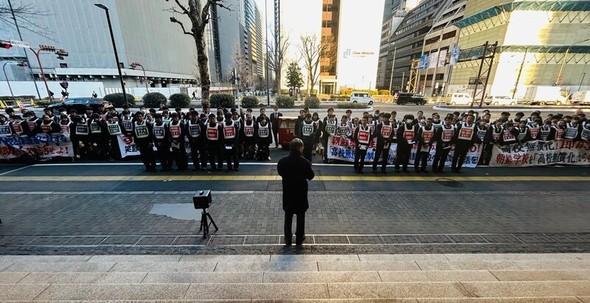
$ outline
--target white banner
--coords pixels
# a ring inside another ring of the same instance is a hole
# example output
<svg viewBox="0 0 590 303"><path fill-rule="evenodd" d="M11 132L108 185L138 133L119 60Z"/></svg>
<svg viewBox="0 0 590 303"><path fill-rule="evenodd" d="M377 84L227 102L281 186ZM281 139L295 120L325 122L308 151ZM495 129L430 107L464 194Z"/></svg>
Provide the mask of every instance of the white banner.
<svg viewBox="0 0 590 303"><path fill-rule="evenodd" d="M24 154L33 155L43 158L62 157L74 157L72 143L69 136L61 133L57 133L55 134L40 134L30 137L26 135L18 136L14 136L0 137L0 159L10 159L17 158Z"/></svg>
<svg viewBox="0 0 590 303"><path fill-rule="evenodd" d="M523 144L516 143L504 146L494 146L489 166L500 167L519 167L544 166L557 164L568 165L590 165L590 142L566 140L560 141L543 141L537 140L527 142Z"/></svg>
<svg viewBox="0 0 590 303"><path fill-rule="evenodd" d="M353 140L336 136L330 136L328 140L327 154L329 159L344 161L349 162L354 162L355 152L355 144ZM477 166L481 153L481 144L474 144L467 154L463 167L474 168ZM375 156L376 149L375 146L375 141L373 140L368 149L365 158L365 162L373 163ZM392 143L390 147L388 162L388 164L393 164L395 160L397 145L396 143ZM433 145L429 152L428 165L432 165L436 151L436 144ZM417 144L414 144L412 148L409 163L413 165L416 157ZM452 149L445 162L446 167L451 165L454 151Z"/></svg>
<svg viewBox="0 0 590 303"><path fill-rule="evenodd" d="M124 158L128 156L137 156L141 155L134 141L133 135L118 135L117 138L118 143L121 156L121 158Z"/></svg>

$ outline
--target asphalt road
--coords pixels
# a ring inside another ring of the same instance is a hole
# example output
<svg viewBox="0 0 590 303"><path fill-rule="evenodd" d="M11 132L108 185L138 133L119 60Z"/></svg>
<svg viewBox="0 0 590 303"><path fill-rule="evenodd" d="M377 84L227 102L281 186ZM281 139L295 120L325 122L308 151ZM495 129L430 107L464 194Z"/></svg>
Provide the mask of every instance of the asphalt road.
<svg viewBox="0 0 590 303"><path fill-rule="evenodd" d="M276 161L287 153L273 148L271 162L242 162L239 172L209 172L180 171L147 173L137 159L118 162L45 162L30 166L0 165L0 213L3 223L0 227L0 253L189 253L197 250L218 253L268 253L280 248L282 237L281 179L276 173ZM590 236L589 171L587 167L510 168L486 168L464 169L462 174L400 174L372 175L367 168L364 175L353 174L352 165L313 163L317 178L310 182L310 208L307 219L308 248L316 253L379 252L429 252L446 251L533 252L590 251ZM199 189L212 189L214 203L209 210L221 229L205 240L199 235L200 216L192 207L192 195Z"/></svg>

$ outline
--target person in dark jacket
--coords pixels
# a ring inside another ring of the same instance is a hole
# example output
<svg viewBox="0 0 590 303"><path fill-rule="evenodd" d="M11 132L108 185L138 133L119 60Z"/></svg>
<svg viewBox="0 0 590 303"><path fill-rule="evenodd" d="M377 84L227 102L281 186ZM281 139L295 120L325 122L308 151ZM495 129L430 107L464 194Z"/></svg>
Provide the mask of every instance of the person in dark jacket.
<svg viewBox="0 0 590 303"><path fill-rule="evenodd" d="M297 217L296 236L296 245L302 245L305 238L305 213L309 207L307 195L308 189L308 181L313 179L315 175L311 167L311 163L302 156L304 144L301 139L295 138L290 143L290 154L279 161L277 167L278 174L282 177L283 197L283 209L285 213L284 231L285 237L285 245L289 247L292 243L292 221L294 213Z"/></svg>

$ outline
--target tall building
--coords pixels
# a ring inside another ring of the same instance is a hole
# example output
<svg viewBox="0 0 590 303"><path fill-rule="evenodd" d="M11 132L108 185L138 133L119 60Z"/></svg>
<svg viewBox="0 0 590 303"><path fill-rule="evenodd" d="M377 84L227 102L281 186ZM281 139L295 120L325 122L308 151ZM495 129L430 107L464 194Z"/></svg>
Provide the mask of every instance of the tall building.
<svg viewBox="0 0 590 303"><path fill-rule="evenodd" d="M524 97L527 87L551 85L561 86L564 95L584 88L588 89L590 81L586 75L590 61L590 28L587 23L590 12L590 1L517 1L495 0L471 0L467 2L464 19L455 24L460 28L459 43L461 50L458 64L453 69L448 92L460 91L473 93L474 87L472 79L476 78L481 60L476 59L482 54L482 46L486 41L492 44L498 41L498 48L492 64L487 82L486 95Z"/></svg>
<svg viewBox="0 0 590 303"><path fill-rule="evenodd" d="M174 2L133 0L95 0L108 8L126 89L145 87L142 69L131 69L130 63L137 62L144 66L150 87L166 87L171 85L196 84L199 76L195 42L192 36L184 34L177 24L170 22L171 16L184 23L185 29L190 30L190 23L186 16L170 11L171 7L180 10ZM34 48L40 45L52 45L70 52L62 61L47 53L41 53L40 59L46 78L50 81L69 81L102 82L104 89L99 95L115 92L120 92L121 88L105 12L90 2L71 0L61 0L57 6L53 1L27 0L22 3L44 13L21 25L22 38ZM245 57L255 78L264 77L263 39L261 14L254 0L225 0L224 3L230 10L215 6L211 6L211 19L205 30L205 36L208 53L210 78L213 86L226 86L230 83L232 69L236 67L236 57L238 53ZM7 65L8 78L13 80L29 81L28 70L12 65ZM16 29L1 27L0 39L19 40ZM33 53L28 51L33 74L37 80L41 79L41 71ZM0 53L0 57L24 57L24 48L14 48ZM32 30L31 23L44 30Z"/></svg>
<svg viewBox="0 0 590 303"><path fill-rule="evenodd" d="M301 36L308 35L315 36L321 45L330 49L320 58L318 83L314 88L321 94L334 94L345 88L360 89L375 88L381 20L374 18L375 13L381 16L384 0L357 1L353 0L302 0L300 1L284 1L280 4L282 33L289 36L290 46L284 66L293 61L298 62L304 73L304 77L307 77L300 52ZM285 83L281 85L286 88Z"/></svg>
<svg viewBox="0 0 590 303"><path fill-rule="evenodd" d="M214 85L223 86L224 83L229 83L231 80L232 69L236 67L236 56L243 53L245 43L244 8L244 3L239 0L226 0L225 4L233 9L229 10L215 6L211 6L211 17L209 29L211 33L210 39L211 43L208 43L209 50L210 74L211 80Z"/></svg>
<svg viewBox="0 0 590 303"><path fill-rule="evenodd" d="M40 58L45 75L48 80L84 81L88 82L99 81L103 83L105 88L113 88L105 92L120 91L120 84L105 12L94 5L95 1L108 7L121 68L127 88L144 86L142 70L132 70L128 65L133 62L139 62L145 68L147 76L153 87L164 87L171 84L196 83L196 48L193 38L181 32L177 24L171 23L169 19L173 14L167 11L173 4L163 1L153 1L131 0L124 1L108 0L97 0L92 2L72 0L60 0L58 6L55 1L29 0L21 2L43 13L29 19L29 23L20 24L23 40L33 48L43 45L50 45L67 50L70 55L61 60L48 53L41 53ZM15 27L4 27L0 28L0 38L20 40ZM28 69L13 68L8 77L12 79L29 80ZM41 71L35 57L28 51L32 71L35 78L40 79ZM24 56L24 48L15 47L3 52L2 56Z"/></svg>
<svg viewBox="0 0 590 303"><path fill-rule="evenodd" d="M245 20L244 33L244 52L246 56L251 63L252 72L260 78L263 78L265 74L264 69L265 64L264 59L265 52L264 45L263 27L261 14L254 0L244 0L244 16Z"/></svg>
<svg viewBox="0 0 590 303"><path fill-rule="evenodd" d="M405 16L407 11L402 2L402 0L386 0L384 4L384 11L381 32L381 39L380 43L377 80L376 78L377 87L384 88L391 84L391 73L393 58L393 53L390 53L390 45L393 41L391 39L395 31Z"/></svg>
<svg viewBox="0 0 590 303"><path fill-rule="evenodd" d="M422 52L428 59L419 73L419 90L427 96L434 96L441 95L446 88L450 69L449 63L451 51L457 46L458 36L458 29L454 24L462 19L465 11L467 0L447 0L440 11L436 14L433 26L425 36Z"/></svg>
<svg viewBox="0 0 590 303"><path fill-rule="evenodd" d="M390 37L388 41L382 40L381 53L387 55L381 57L377 74L380 75L377 88L382 89L389 89L391 84L392 91L403 90L418 91L416 80L409 80L413 77L417 76L417 72L412 66L412 62L420 58L425 37L432 27L436 15L448 0L421 0L413 9L409 10ZM415 1L410 4L416 4Z"/></svg>

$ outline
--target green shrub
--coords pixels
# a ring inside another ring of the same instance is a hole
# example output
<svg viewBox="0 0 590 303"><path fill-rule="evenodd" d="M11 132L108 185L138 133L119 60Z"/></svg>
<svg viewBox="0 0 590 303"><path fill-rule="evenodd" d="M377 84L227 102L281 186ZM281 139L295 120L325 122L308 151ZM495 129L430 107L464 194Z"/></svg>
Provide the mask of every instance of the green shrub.
<svg viewBox="0 0 590 303"><path fill-rule="evenodd" d="M242 98L241 105L244 108L254 108L258 107L259 102L257 97L251 96L246 96Z"/></svg>
<svg viewBox="0 0 590 303"><path fill-rule="evenodd" d="M125 105L125 101L123 93L114 93L112 94L108 94L104 96L103 100L111 102L111 104L115 107L124 107ZM134 104L135 100L133 95L127 94L126 93L127 103Z"/></svg>
<svg viewBox="0 0 590 303"><path fill-rule="evenodd" d="M170 107L174 108L178 107L182 108L186 108L190 106L191 99L187 94L181 93L176 93L174 94L173 94L169 97L170 101Z"/></svg>
<svg viewBox="0 0 590 303"><path fill-rule="evenodd" d="M348 95L331 95L330 98L331 100L340 101L345 101L349 100L350 96Z"/></svg>
<svg viewBox="0 0 590 303"><path fill-rule="evenodd" d="M390 92L387 90L378 90L378 95L390 95Z"/></svg>
<svg viewBox="0 0 590 303"><path fill-rule="evenodd" d="M220 107L229 108L235 107L235 100L233 95L229 94L212 94L210 97L210 107L212 108L216 108Z"/></svg>
<svg viewBox="0 0 590 303"><path fill-rule="evenodd" d="M320 104L320 101L318 97L312 96L310 97L306 97L304 101L304 106L306 106L310 108L319 108Z"/></svg>
<svg viewBox="0 0 590 303"><path fill-rule="evenodd" d="M368 107L364 104L357 103L343 102L338 102L336 107L338 108L353 109L363 109Z"/></svg>
<svg viewBox="0 0 590 303"><path fill-rule="evenodd" d="M278 97L277 97L275 103L276 101L276 105L280 108L293 108L295 103L294 99L291 97L287 95L282 95Z"/></svg>
<svg viewBox="0 0 590 303"><path fill-rule="evenodd" d="M143 103L146 108L160 108L161 104L167 102L167 98L162 94L158 92L151 92L153 93L148 93L144 95L142 99Z"/></svg>

